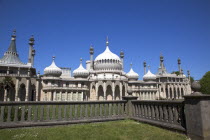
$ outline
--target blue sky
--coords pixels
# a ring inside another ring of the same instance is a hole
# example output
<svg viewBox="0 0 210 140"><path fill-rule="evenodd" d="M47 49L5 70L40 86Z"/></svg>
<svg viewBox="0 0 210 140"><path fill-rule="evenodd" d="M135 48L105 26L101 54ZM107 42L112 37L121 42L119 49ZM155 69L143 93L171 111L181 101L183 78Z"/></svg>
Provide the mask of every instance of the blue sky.
<svg viewBox="0 0 210 140"><path fill-rule="evenodd" d="M177 62L177 58L180 57L182 61L182 67L185 73L189 68L192 76L199 80L210 68L210 0L118 0L41 0L0 0L0 56L2 56L9 46L11 33L14 28L17 30L17 49L22 61L27 63L28 53L28 39L33 34L35 38L35 50L36 48L35 65L36 69L43 73L44 68L50 65L52 60L52 56L56 55L56 64L60 67L71 67L73 70L77 68L81 57L85 60L89 60L89 47L93 43L95 51L94 58L105 50L105 44L106 36L109 35L110 50L118 55L122 49L125 53L125 71L128 72L130 68L130 62L133 62L133 69L139 74L141 80L143 75L143 61L145 60L151 67L151 72L156 73L159 65L159 56L161 52L165 58L165 65L169 73L178 69ZM83 66L86 64L83 61Z"/></svg>

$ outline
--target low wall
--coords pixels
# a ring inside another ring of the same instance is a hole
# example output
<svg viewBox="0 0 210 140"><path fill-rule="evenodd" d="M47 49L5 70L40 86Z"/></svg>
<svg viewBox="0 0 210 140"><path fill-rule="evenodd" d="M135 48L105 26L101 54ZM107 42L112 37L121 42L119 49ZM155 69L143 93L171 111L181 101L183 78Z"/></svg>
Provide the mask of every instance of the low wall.
<svg viewBox="0 0 210 140"><path fill-rule="evenodd" d="M132 105L133 119L136 120L143 122L149 123L155 125L172 129L185 132L185 125L184 106L184 101L132 101Z"/></svg>
<svg viewBox="0 0 210 140"><path fill-rule="evenodd" d="M0 102L0 128L8 128L17 127L34 126L47 125L66 124L77 123L92 122L103 121L116 120L125 119L127 115L126 114L126 101L99 101L85 102L80 102Z"/></svg>

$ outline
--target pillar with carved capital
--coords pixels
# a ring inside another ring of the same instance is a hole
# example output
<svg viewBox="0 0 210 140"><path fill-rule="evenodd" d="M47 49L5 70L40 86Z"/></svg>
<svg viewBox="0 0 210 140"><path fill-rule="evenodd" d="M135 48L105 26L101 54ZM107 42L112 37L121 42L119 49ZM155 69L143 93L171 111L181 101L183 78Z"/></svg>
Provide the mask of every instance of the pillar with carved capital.
<svg viewBox="0 0 210 140"><path fill-rule="evenodd" d="M20 98L18 96L19 88L19 84L20 78L18 77L16 78L15 91L15 101L20 101Z"/></svg>
<svg viewBox="0 0 210 140"><path fill-rule="evenodd" d="M104 100L107 100L106 95L106 83L104 81L103 86L104 96Z"/></svg>
<svg viewBox="0 0 210 140"><path fill-rule="evenodd" d="M112 84L112 100L115 100L115 86L113 81Z"/></svg>
<svg viewBox="0 0 210 140"><path fill-rule="evenodd" d="M4 101L7 101L8 92L7 89L4 89Z"/></svg>
<svg viewBox="0 0 210 140"><path fill-rule="evenodd" d="M122 100L122 83L120 81L120 100Z"/></svg>
<svg viewBox="0 0 210 140"><path fill-rule="evenodd" d="M29 97L30 85L30 78L27 78L26 81L26 94L25 101L29 101Z"/></svg>

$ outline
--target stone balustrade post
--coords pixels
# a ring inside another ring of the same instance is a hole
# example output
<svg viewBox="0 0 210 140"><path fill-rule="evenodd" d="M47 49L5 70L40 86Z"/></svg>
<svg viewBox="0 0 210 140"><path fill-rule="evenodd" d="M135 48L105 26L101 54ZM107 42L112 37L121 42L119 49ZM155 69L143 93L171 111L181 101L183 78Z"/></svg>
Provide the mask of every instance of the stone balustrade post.
<svg viewBox="0 0 210 140"><path fill-rule="evenodd" d="M134 116L132 115L133 113L132 101L131 103L132 100L137 100L138 97L134 96L125 96L121 98L124 98L122 99L127 101L126 106L126 111L127 109L126 113L127 111L127 117L130 118Z"/></svg>
<svg viewBox="0 0 210 140"><path fill-rule="evenodd" d="M198 89L201 87L197 84L199 83L194 82L192 85L192 88L195 92L189 95L185 95L184 97L185 101L185 112L186 126L187 134L191 139L192 140L210 140L210 95L201 94Z"/></svg>

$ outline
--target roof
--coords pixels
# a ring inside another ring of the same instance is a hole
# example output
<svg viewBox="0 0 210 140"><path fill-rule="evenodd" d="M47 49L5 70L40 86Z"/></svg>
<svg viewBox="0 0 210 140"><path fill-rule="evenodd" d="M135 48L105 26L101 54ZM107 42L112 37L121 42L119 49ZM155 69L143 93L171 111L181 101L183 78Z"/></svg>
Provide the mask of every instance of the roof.
<svg viewBox="0 0 210 140"><path fill-rule="evenodd" d="M16 36L14 35L12 35L12 38L8 49L4 54L4 55L0 60L0 65L10 65L14 66L12 65L17 66L28 66L22 62L21 61L17 52L16 45Z"/></svg>

